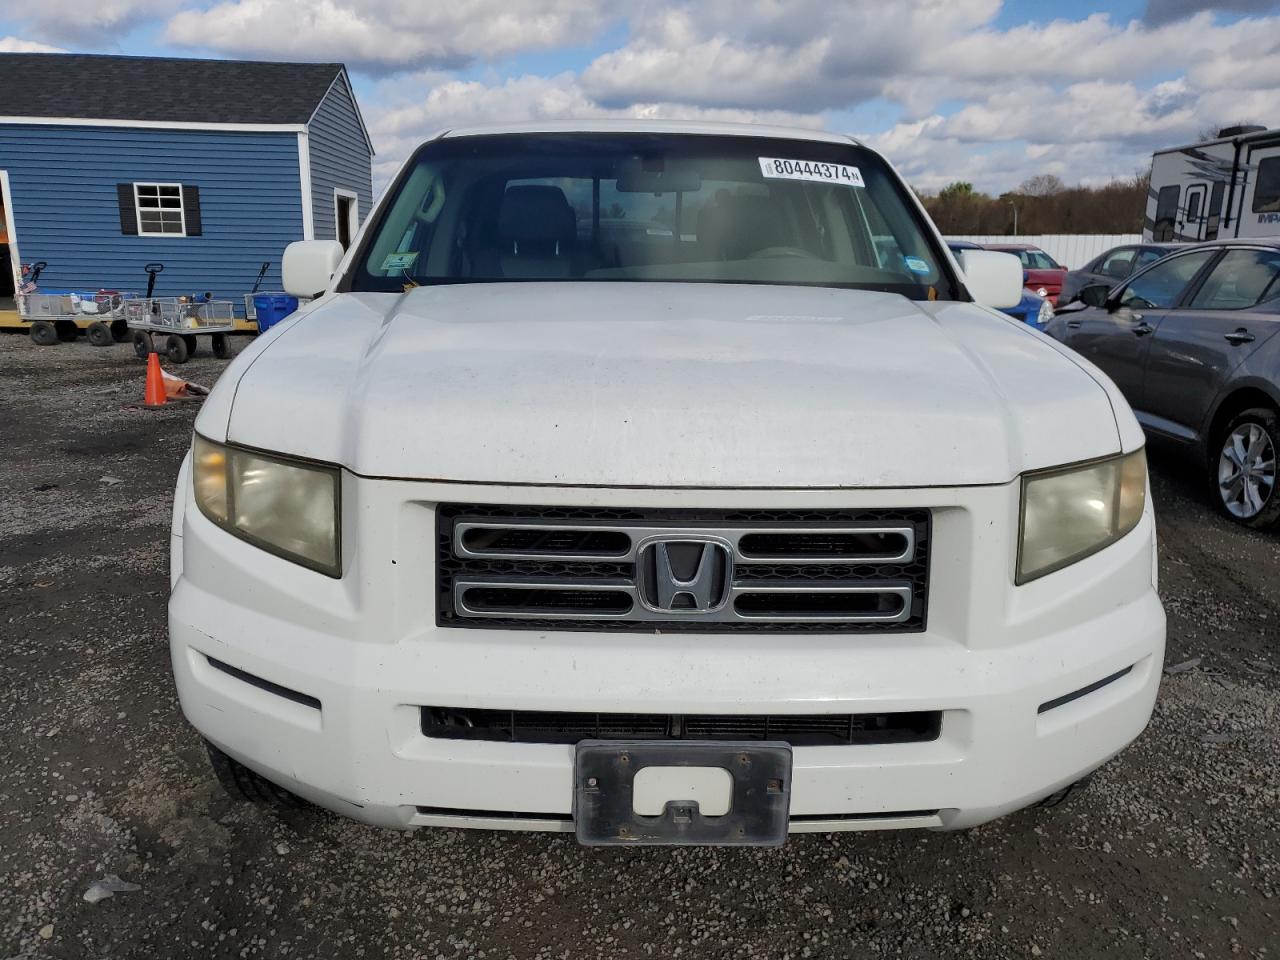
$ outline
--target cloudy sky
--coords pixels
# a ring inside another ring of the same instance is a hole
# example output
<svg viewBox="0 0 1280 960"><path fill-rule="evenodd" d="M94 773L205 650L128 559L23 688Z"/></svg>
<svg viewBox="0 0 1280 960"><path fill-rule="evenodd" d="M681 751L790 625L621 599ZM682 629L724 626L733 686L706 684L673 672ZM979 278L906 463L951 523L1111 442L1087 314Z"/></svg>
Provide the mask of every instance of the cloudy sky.
<svg viewBox="0 0 1280 960"><path fill-rule="evenodd" d="M960 178L997 192L1038 173L1055 173L1069 183L1104 181L1147 165L1152 148L1194 140L1202 129L1244 119L1280 126L1280 0L721 0L143 0L0 0L0 51L55 50L177 56L342 61L348 64L378 151L376 177L382 183L417 141L451 124L489 120L620 115L764 120L851 132L885 151L916 186L933 189Z"/></svg>

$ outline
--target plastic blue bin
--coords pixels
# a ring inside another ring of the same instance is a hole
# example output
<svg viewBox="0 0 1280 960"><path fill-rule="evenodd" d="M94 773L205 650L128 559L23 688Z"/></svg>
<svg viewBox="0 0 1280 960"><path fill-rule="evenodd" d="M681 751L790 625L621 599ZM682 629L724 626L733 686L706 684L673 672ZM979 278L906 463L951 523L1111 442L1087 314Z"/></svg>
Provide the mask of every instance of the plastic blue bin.
<svg viewBox="0 0 1280 960"><path fill-rule="evenodd" d="M299 305L298 298L293 296L272 294L254 295L253 299L259 333L264 332L277 323L297 310Z"/></svg>

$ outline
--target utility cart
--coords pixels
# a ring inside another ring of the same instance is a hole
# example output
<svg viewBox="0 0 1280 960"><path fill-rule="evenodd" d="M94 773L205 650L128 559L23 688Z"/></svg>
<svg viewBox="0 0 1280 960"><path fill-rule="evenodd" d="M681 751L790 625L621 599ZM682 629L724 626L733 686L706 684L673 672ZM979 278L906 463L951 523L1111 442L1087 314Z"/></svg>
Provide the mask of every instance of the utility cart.
<svg viewBox="0 0 1280 960"><path fill-rule="evenodd" d="M37 344L47 346L75 340L83 327L90 343L96 346L107 346L125 339L127 332L125 317L125 304L130 302L131 295L115 291L103 291L94 292L37 292L19 293L16 298L19 316L24 323L28 324L30 337Z"/></svg>
<svg viewBox="0 0 1280 960"><path fill-rule="evenodd" d="M132 330L135 353L143 360L152 352L162 352L173 363L184 363L197 348L197 335L210 335L213 356L222 359L229 355L227 335L234 330L234 303L227 301L189 297L143 297L124 301L125 318L128 328ZM159 345L156 340L157 335L165 337Z"/></svg>

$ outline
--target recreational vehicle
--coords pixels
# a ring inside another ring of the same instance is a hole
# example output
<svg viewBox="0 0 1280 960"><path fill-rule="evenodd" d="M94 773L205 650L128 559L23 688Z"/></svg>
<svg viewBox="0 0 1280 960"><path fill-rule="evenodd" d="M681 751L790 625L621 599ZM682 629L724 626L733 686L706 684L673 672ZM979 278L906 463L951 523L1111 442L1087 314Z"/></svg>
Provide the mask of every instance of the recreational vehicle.
<svg viewBox="0 0 1280 960"><path fill-rule="evenodd" d="M1143 238L1149 242L1196 242L1221 238L1280 237L1280 128L1269 129L1251 124L1222 129L1216 139L1156 152L1153 156Z"/></svg>

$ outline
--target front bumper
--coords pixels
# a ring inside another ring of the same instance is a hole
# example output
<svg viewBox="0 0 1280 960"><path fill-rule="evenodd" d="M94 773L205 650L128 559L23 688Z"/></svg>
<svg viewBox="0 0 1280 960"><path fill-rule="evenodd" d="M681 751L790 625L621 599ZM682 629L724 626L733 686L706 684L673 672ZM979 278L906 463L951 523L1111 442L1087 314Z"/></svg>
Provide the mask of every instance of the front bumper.
<svg viewBox="0 0 1280 960"><path fill-rule="evenodd" d="M1108 550L1024 587L1012 587L1012 546L1005 531L1016 530L1016 486L895 491L759 491L538 490L538 502L706 507L838 505L931 507L934 523L928 631L909 634L674 635L448 629L434 626L433 502L456 500L508 503L530 500L526 490L345 478L343 516L360 519L359 529L343 529L347 574L336 582L256 549L212 526L191 504L184 470L174 519L175 577L170 606L171 649L179 696L187 718L210 742L271 780L341 814L392 828L437 825L571 829L573 746L442 740L422 735L420 705L534 710L663 713L844 713L942 710L940 737L909 744L794 748L791 825L793 831L913 826L956 828L974 825L1027 805L1074 781L1123 749L1147 724L1156 694L1164 648L1164 615L1153 585L1154 524L1149 512L1135 531ZM1127 673L1094 691L1042 712L1041 707L1127 669ZM217 668L223 663L266 684Z"/></svg>

